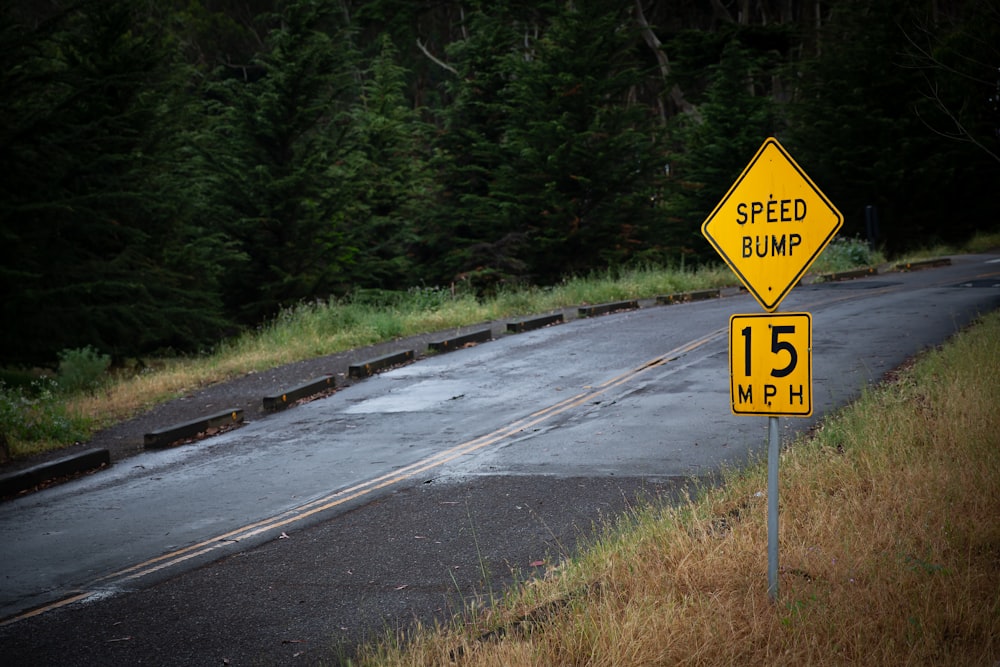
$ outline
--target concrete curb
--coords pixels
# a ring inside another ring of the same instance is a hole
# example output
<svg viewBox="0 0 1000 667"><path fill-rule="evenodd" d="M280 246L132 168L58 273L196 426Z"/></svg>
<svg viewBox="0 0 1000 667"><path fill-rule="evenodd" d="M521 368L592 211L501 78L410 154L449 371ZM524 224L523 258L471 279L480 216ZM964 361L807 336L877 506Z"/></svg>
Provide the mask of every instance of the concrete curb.
<svg viewBox="0 0 1000 667"><path fill-rule="evenodd" d="M313 380L286 390L279 394L264 396L262 400L262 406L265 411L276 411L285 409L298 400L312 396L335 388L336 384L334 375L329 375L322 378Z"/></svg>
<svg viewBox="0 0 1000 667"><path fill-rule="evenodd" d="M52 479L94 470L111 463L108 449L91 449L81 453L0 476L0 497L8 497ZM182 439L193 437L210 429L243 422L243 409L234 409L144 434L144 446L148 449L164 448ZM334 376L326 376L286 390L280 394L262 397L264 411L280 411L300 399L337 387ZM669 305L722 297L747 292L744 286L738 285L730 288L720 289L699 290L656 296L655 305ZM392 366L412 361L417 357L412 349L373 359L363 364L349 366L349 377L360 379ZM456 337L429 342L428 349L437 352L445 352L460 348L471 343L487 342L493 339L492 329L483 329ZM506 324L506 333L519 333L565 322L563 312L511 321ZM578 317L593 316L615 311L640 308L639 302L634 300L578 308ZM944 257L892 265L881 267L889 270L906 271L951 265L951 258ZM876 275L880 271L875 266L850 271L819 275L817 281L834 281Z"/></svg>
<svg viewBox="0 0 1000 667"><path fill-rule="evenodd" d="M864 267L866 268L855 269L846 271L820 274L816 277L816 282L834 282L865 277L878 274L878 267Z"/></svg>
<svg viewBox="0 0 1000 667"><path fill-rule="evenodd" d="M179 440L194 437L210 429L243 422L243 409L232 409L226 411L154 431L144 435L144 448L149 449L158 449L167 447Z"/></svg>
<svg viewBox="0 0 1000 667"><path fill-rule="evenodd" d="M639 304L637 300L631 300L627 301L615 302L589 306L578 307L578 317L589 317L601 315L619 311L634 310L639 308Z"/></svg>
<svg viewBox="0 0 1000 667"><path fill-rule="evenodd" d="M950 258L936 258L911 262L901 263L895 264L894 268L899 271L910 271L943 266L948 266L952 263Z"/></svg>
<svg viewBox="0 0 1000 667"><path fill-rule="evenodd" d="M721 297L721 290L717 288L713 289L697 290L657 296L655 301L659 305L666 305L704 300Z"/></svg>
<svg viewBox="0 0 1000 667"><path fill-rule="evenodd" d="M350 365L348 369L348 376L354 378L362 378L371 376L376 372L396 365L413 361L415 357L415 353L412 349L390 354L370 360L361 364Z"/></svg>
<svg viewBox="0 0 1000 667"><path fill-rule="evenodd" d="M428 349L437 352L448 352L465 346L471 344L486 342L492 340L492 329L485 329L451 338L437 341L432 341L428 343Z"/></svg>
<svg viewBox="0 0 1000 667"><path fill-rule="evenodd" d="M564 317L562 313L558 313L538 317L519 320L508 322L506 326L507 333L519 333L541 328L554 324L559 324L564 322Z"/></svg>
<svg viewBox="0 0 1000 667"><path fill-rule="evenodd" d="M108 449L87 449L79 453L34 466L17 472L0 475L0 497L12 496L50 480L61 477L79 474L98 469L111 463L110 454Z"/></svg>

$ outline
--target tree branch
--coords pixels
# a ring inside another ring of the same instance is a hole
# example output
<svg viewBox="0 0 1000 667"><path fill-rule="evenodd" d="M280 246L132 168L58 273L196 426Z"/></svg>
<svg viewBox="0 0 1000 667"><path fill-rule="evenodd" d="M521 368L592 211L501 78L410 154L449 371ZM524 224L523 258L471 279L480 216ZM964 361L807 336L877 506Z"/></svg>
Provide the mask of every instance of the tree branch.
<svg viewBox="0 0 1000 667"><path fill-rule="evenodd" d="M722 4L721 0L710 0L710 5L712 6L713 14L713 19L718 18L727 23L735 23L735 21L726 7Z"/></svg>
<svg viewBox="0 0 1000 667"><path fill-rule="evenodd" d="M453 67L432 55L418 37L416 43L419 49L430 59L436 64L450 72L458 76L459 72Z"/></svg>
<svg viewBox="0 0 1000 667"><path fill-rule="evenodd" d="M657 60L664 85L669 85L670 64L666 54L663 50L662 44L653 31L645 17L642 7L642 0L635 0L636 17L642 32L644 40L653 52ZM688 102L679 86L674 84L670 89L668 94L674 105L684 113L688 113L698 117L698 113L696 107ZM661 103L660 110L661 121L666 122L666 112Z"/></svg>
<svg viewBox="0 0 1000 667"><path fill-rule="evenodd" d="M915 108L916 114L928 129L941 136L954 140L968 142L1000 163L1000 156L976 138L964 125L961 120L945 103L940 97L937 85L929 82L928 86L932 94L928 96L935 104L949 119L955 125L956 133L949 133L937 129L920 114L919 109Z"/></svg>

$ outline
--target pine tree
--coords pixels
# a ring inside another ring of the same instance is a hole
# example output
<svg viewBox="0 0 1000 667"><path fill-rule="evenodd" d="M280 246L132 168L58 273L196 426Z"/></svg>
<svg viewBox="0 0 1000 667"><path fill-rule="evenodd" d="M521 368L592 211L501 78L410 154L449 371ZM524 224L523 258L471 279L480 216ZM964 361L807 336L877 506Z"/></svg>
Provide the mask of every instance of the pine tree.
<svg viewBox="0 0 1000 667"><path fill-rule="evenodd" d="M670 179L662 209L670 222L666 235L674 257L697 259L714 259L714 254L701 235L700 226L735 180L766 138L777 131L777 113L768 89L762 89L762 82L769 82L770 76L760 55L742 46L736 34L730 32L729 39L723 40L718 63L707 68L708 82L703 98L699 100L697 114L677 116L671 124L672 140L675 150L669 158Z"/></svg>
<svg viewBox="0 0 1000 667"><path fill-rule="evenodd" d="M446 90L452 103L440 110L441 131L435 142L436 155L431 163L440 189L439 199L419 220L420 247L418 257L429 280L433 282L465 281L478 289L489 289L505 279L524 273L524 263L516 255L523 242L523 232L503 226L498 203L491 195L491 180L505 158L499 148L504 132L507 111L501 96L510 76L509 52L518 44L519 35L512 28L502 6L498 6L492 15L478 9L469 13L464 27L467 37L450 45L446 56L456 73L447 83Z"/></svg>
<svg viewBox="0 0 1000 667"><path fill-rule="evenodd" d="M650 205L659 157L653 114L627 102L640 74L635 58L638 36L624 11L608 10L600 2L578 2L568 6L551 2L530 9L506 2L470 16L467 39L453 45L447 55L459 74L452 83L454 102L445 112L445 127L440 143L443 186L442 214L425 237L439 249L439 275L467 277L478 289L490 289L503 282L553 283L567 273L580 273L626 262L651 247L655 213Z"/></svg>
<svg viewBox="0 0 1000 667"><path fill-rule="evenodd" d="M416 243L415 219L424 212L432 200L433 185L427 162L429 128L410 107L405 97L406 71L397 64L398 52L388 35L382 35L380 50L367 73L361 98L350 115L359 148L351 157L355 160L358 197L352 204L351 218L358 222L350 230L351 245L359 250L355 269L352 273L353 286L389 289L406 288L419 282L413 254Z"/></svg>
<svg viewBox="0 0 1000 667"><path fill-rule="evenodd" d="M273 27L266 39L266 50L251 62L252 67L214 87L212 91L221 101L215 108L215 152L211 159L220 176L222 195L235 214L226 231L247 259L241 269L228 277L227 299L242 321L252 323L275 313L281 305L343 291L359 249L350 245L353 203L357 198L357 142L348 112L357 98L357 58L333 2L291 1L272 20Z"/></svg>
<svg viewBox="0 0 1000 667"><path fill-rule="evenodd" d="M504 121L503 156L490 191L500 204L505 226L523 233L526 241L520 255L533 282L551 284L564 276L623 265L655 246L655 210L650 206L661 159L655 115L646 107L629 103L629 97L641 80L638 28L624 10L608 9L606 3L583 1L562 8L536 43L511 57L513 73L502 97L508 111Z"/></svg>
<svg viewBox="0 0 1000 667"><path fill-rule="evenodd" d="M164 346L192 349L209 341L223 324L216 292L197 280L206 265L191 257L178 261L190 230L175 216L184 188L172 172L175 89L170 74L171 56L161 31L127 1L80 3L58 14L28 20L9 7L2 36L5 96L0 106L0 161L4 175L0 200L2 308L3 330L0 353L7 362L52 362L60 349L90 346L121 356L142 353Z"/></svg>

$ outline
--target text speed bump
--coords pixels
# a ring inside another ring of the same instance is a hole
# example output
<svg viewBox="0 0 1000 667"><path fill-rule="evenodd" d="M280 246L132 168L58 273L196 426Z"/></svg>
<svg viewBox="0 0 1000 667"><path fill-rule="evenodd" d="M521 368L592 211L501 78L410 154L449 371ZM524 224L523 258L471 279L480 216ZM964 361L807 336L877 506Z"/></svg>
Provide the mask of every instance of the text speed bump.
<svg viewBox="0 0 1000 667"><path fill-rule="evenodd" d="M766 311L773 312L784 297L801 278L844 223L842 215L774 138L768 138L730 189L702 225L702 233Z"/></svg>
<svg viewBox="0 0 1000 667"><path fill-rule="evenodd" d="M808 417L812 414L811 313L731 315L730 320L730 364L732 413L737 414Z"/></svg>

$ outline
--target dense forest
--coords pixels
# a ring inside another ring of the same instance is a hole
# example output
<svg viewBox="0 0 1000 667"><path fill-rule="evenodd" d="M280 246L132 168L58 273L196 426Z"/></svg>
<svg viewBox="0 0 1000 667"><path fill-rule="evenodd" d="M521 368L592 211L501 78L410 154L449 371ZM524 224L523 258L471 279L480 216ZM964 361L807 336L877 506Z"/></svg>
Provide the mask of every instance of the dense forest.
<svg viewBox="0 0 1000 667"><path fill-rule="evenodd" d="M1000 220L1000 0L35 0L0 0L0 173L0 365L50 364L61 350L89 346L119 358L165 351L197 352L302 300L374 297L418 286L445 286L484 294L511 285L548 285L570 275L639 263L692 265L717 259L700 234L700 225L766 137L776 135L845 215L844 235L865 234L865 206L879 212L879 243L891 253L915 244L959 240Z"/></svg>

